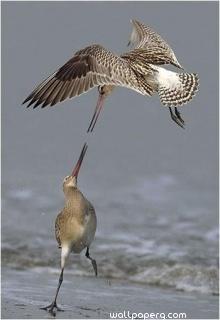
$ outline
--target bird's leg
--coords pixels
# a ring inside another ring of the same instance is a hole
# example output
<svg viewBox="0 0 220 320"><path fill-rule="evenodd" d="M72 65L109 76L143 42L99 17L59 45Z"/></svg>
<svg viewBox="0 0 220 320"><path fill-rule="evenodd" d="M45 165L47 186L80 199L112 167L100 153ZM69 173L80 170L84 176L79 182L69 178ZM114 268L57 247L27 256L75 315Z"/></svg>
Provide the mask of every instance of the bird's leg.
<svg viewBox="0 0 220 320"><path fill-rule="evenodd" d="M169 108L170 114L173 121L178 124L178 125L184 129L184 122L180 115L180 114L176 107L175 108L175 115L173 112L170 106Z"/></svg>
<svg viewBox="0 0 220 320"><path fill-rule="evenodd" d="M97 270L97 265L96 260L90 257L89 251L89 247L88 246L86 252L85 256L90 260L91 260L91 261L95 274L96 277L98 273Z"/></svg>
<svg viewBox="0 0 220 320"><path fill-rule="evenodd" d="M63 275L64 269L62 268L59 279L58 286L56 292L55 297L52 303L49 305L45 307L39 308L45 310L46 310L52 314L54 317L56 314L54 310L55 307L57 310L58 311L65 311L63 310L58 307L56 302L59 291L60 288L63 281Z"/></svg>
<svg viewBox="0 0 220 320"><path fill-rule="evenodd" d="M181 118L181 114L177 108L176 106L175 108L175 114L182 124L184 125L185 123L182 117Z"/></svg>

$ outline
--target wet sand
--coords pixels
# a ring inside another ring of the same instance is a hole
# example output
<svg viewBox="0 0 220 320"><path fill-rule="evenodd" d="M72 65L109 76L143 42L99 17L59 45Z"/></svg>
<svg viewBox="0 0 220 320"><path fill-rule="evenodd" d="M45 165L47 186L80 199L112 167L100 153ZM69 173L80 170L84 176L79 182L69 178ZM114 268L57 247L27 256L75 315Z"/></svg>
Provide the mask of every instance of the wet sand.
<svg viewBox="0 0 220 320"><path fill-rule="evenodd" d="M165 288L164 289L133 284L116 279L110 280L103 278L73 276L68 273L64 275L64 281L58 299L58 304L66 311L57 313L57 318L69 319L84 318L106 319L110 317L110 312L120 312L141 313L174 313L185 312L188 319L202 319L206 318L213 319L218 318L218 297L204 294L180 292ZM39 308L50 303L54 295L58 279L58 273L48 273L46 267L44 272L8 270L2 269L2 318L6 319L25 319L54 318Z"/></svg>

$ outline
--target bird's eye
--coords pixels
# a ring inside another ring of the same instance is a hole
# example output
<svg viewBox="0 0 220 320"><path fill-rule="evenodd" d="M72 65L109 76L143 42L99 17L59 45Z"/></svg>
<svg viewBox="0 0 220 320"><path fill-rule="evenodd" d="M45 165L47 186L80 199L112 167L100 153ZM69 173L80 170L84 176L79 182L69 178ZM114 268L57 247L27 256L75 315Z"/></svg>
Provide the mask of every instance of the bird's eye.
<svg viewBox="0 0 220 320"><path fill-rule="evenodd" d="M101 94L103 94L103 90L102 86L98 86L98 92Z"/></svg>

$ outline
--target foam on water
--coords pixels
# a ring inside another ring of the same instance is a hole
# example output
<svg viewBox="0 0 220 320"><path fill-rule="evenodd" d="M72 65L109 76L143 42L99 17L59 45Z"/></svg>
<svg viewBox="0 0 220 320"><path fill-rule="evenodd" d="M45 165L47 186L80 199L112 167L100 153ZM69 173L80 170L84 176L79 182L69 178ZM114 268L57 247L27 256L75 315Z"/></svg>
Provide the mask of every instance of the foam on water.
<svg viewBox="0 0 220 320"><path fill-rule="evenodd" d="M181 264L177 264L173 266L165 265L161 267L152 267L148 268L144 271L137 274L131 277L132 280L137 282L150 284L160 286L166 286L173 287L179 290L190 292L194 291L204 293L218 294L218 269L213 267L204 267L188 265Z"/></svg>
<svg viewBox="0 0 220 320"><path fill-rule="evenodd" d="M123 279L140 283L164 287L171 287L178 290L189 291L194 291L211 294L218 294L218 266L202 265L200 261L196 264L184 263L189 259L183 254L170 255L170 250L169 246L165 244L158 248L156 255L155 252L155 243L152 241L140 246L134 248L130 245L122 242L109 243L103 244L103 239L97 239L97 241L102 243L92 247L90 251L92 256L96 258L98 264L99 276L103 277ZM37 272L45 268L51 272L59 272L60 251L55 249L54 243L46 243L50 247L46 251L43 243L39 242L39 245L31 248L22 246L18 247L3 246L2 251L2 264L12 268L21 269L33 268ZM75 255L71 255L70 259L66 268L66 272L74 275L85 276L93 276L93 271L90 262L86 259L82 252L81 256Z"/></svg>
<svg viewBox="0 0 220 320"><path fill-rule="evenodd" d="M91 255L96 258L98 264L99 276L103 277L123 279L134 282L164 287L171 287L177 290L192 291L211 294L218 294L218 230L215 226L215 215L210 214L206 199L200 198L199 204L195 199L200 191L187 189L186 185L178 182L171 174L137 179L132 186L113 188L101 198L99 193L93 192L98 220L98 229L96 235L96 239L91 248ZM16 190L6 189L3 199L3 210L4 214L3 223L2 264L8 267L19 269L33 268L37 272L46 268L54 272L59 272L59 266L60 252L57 247L54 237L54 220L63 204L62 193L58 196L52 192L48 194L47 190L42 190L36 186L32 191L21 187ZM89 261L82 256L73 255L68 263L66 271L72 274L88 276L94 274Z"/></svg>

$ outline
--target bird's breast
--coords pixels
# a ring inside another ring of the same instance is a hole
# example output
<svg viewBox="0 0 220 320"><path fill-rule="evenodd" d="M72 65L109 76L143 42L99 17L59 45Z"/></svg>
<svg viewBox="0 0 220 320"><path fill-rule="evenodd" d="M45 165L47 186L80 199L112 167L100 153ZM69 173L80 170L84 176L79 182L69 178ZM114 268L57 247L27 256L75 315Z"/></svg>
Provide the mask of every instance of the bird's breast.
<svg viewBox="0 0 220 320"><path fill-rule="evenodd" d="M70 247L72 252L78 253L82 251L85 247L89 246L92 241L93 241L96 229L96 217L95 212L88 207L87 201L81 203L79 202L73 204L62 212L59 218L57 229L59 229L59 237L61 246L66 245Z"/></svg>

